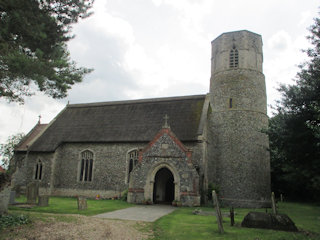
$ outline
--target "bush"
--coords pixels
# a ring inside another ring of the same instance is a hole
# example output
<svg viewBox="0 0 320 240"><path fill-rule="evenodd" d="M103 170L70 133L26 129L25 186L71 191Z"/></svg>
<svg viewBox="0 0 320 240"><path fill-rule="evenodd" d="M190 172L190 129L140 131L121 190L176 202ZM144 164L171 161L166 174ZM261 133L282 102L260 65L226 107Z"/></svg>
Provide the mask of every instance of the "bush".
<svg viewBox="0 0 320 240"><path fill-rule="evenodd" d="M0 172L0 191L4 190L3 189L6 185L6 184L10 183L10 177L8 173L4 173Z"/></svg>
<svg viewBox="0 0 320 240"><path fill-rule="evenodd" d="M219 194L219 186L218 186L213 183L209 183L208 185L208 189L207 196L209 201L213 200L212 199L212 192L214 189L216 193Z"/></svg>
<svg viewBox="0 0 320 240"><path fill-rule="evenodd" d="M127 201L128 189L124 190L121 194L121 200L123 201Z"/></svg>
<svg viewBox="0 0 320 240"><path fill-rule="evenodd" d="M1 230L8 227L13 226L18 226L20 225L29 223L30 221L29 217L25 215L0 215L0 230Z"/></svg>

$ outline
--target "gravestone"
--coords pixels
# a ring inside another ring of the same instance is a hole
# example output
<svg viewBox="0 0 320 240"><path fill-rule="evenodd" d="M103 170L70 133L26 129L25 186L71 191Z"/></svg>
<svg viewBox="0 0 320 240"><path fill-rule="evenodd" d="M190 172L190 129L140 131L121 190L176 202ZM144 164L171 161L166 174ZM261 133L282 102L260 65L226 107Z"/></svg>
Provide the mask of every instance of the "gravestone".
<svg viewBox="0 0 320 240"><path fill-rule="evenodd" d="M83 210L87 209L87 201L85 197L79 196L77 199L78 206L78 210Z"/></svg>
<svg viewBox="0 0 320 240"><path fill-rule="evenodd" d="M212 196L214 207L216 210L216 214L217 220L219 231L221 234L225 232L224 231L222 221L222 216L221 211L219 205L218 199L215 191L213 189L212 194Z"/></svg>
<svg viewBox="0 0 320 240"><path fill-rule="evenodd" d="M45 195L41 195L43 196L39 196L38 201L38 206L45 207L45 206L49 206L49 196Z"/></svg>
<svg viewBox="0 0 320 240"><path fill-rule="evenodd" d="M258 212L249 212L245 217L241 224L242 227L255 228L260 228L277 230L288 231L298 231L294 223L287 215L283 214L276 214L278 215L268 213Z"/></svg>
<svg viewBox="0 0 320 240"><path fill-rule="evenodd" d="M8 207L10 196L10 191L11 191L10 187L6 186L5 188L0 191L0 215L5 214L3 213L7 213L8 209Z"/></svg>
<svg viewBox="0 0 320 240"><path fill-rule="evenodd" d="M10 192L9 204L15 204L15 202L16 192L14 191L10 191Z"/></svg>
<svg viewBox="0 0 320 240"><path fill-rule="evenodd" d="M28 204L36 204L39 192L39 184L36 182L32 182L28 184L26 189L27 203Z"/></svg>

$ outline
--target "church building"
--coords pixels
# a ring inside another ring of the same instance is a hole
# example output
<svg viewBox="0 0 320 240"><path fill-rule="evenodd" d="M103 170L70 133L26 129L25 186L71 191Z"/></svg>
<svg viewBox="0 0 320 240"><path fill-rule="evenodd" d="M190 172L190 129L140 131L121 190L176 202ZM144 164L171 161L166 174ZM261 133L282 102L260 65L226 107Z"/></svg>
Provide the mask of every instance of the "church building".
<svg viewBox="0 0 320 240"><path fill-rule="evenodd" d="M148 201L155 203L170 203L175 200L180 202L185 206L198 206L207 200L208 185L214 186L222 203L226 206L243 207L263 207L269 205L270 189L270 161L268 149L268 136L262 131L268 127L265 79L262 68L263 58L261 36L246 30L224 33L212 41L210 93L201 95L79 104L69 104L48 124L37 124L15 149L15 161L18 167L13 179L13 185L23 187L34 181L39 182L40 194L58 196L81 196L94 197L99 194L103 199L118 196L124 191L128 189L128 202L139 204Z"/></svg>

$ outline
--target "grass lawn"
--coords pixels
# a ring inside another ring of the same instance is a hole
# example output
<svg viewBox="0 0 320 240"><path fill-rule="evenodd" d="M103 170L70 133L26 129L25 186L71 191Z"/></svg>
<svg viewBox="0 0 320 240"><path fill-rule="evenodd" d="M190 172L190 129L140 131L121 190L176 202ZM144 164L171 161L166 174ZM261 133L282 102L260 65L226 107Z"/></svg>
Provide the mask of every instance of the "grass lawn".
<svg viewBox="0 0 320 240"><path fill-rule="evenodd" d="M78 214L83 215L90 216L102 213L130 207L133 205L121 200L100 200L88 199L87 202L88 208L85 210L78 210L77 205L77 198L57 197L49 197L49 207L40 207L36 206L32 208L21 208L17 206L10 206L9 209L11 213L18 212L31 212L46 213L69 214ZM21 197L16 199L17 202L26 202L26 197Z"/></svg>
<svg viewBox="0 0 320 240"><path fill-rule="evenodd" d="M147 224L143 231L153 231L155 236L152 240L180 240L197 239L201 240L212 239L255 240L290 240L294 239L311 240L320 239L320 206L300 203L279 203L279 212L287 214L295 223L300 231L298 233L279 231L244 228L240 227L241 222L246 214L251 211L265 211L265 209L235 209L235 220L236 226L230 227L230 218L224 216L224 226L225 234L221 235L218 232L216 217L211 215L207 216L195 215L191 212L197 208L188 208L186 207L178 208L172 213L159 219L153 223ZM49 207L34 207L29 209L13 206L9 207L10 213L23 214L28 214L31 218L42 219L44 222L48 216L41 213L76 214L90 216L102 213L134 206L126 202L118 200L88 200L88 209L79 211L77 208L77 198L50 197L49 203ZM63 220L64 221L74 221L70 216L57 215L55 221ZM202 211L214 212L214 208L209 208L201 207ZM24 202L27 200L23 197L16 200ZM230 210L225 208L221 212L227 212Z"/></svg>
<svg viewBox="0 0 320 240"><path fill-rule="evenodd" d="M320 239L320 208L319 206L296 203L280 203L279 206L280 213L286 213L295 223L299 230L303 230L305 233L298 233L279 231L245 228L240 227L241 222L246 214L254 209L235 209L236 214L235 218L236 226L232 227L230 225L230 218L224 217L224 226L225 234L222 235L218 233L218 228L216 218L215 216L209 216L193 215L192 212L195 208L180 208L171 214L161 218L153 224L153 228L155 235L155 239L159 240L172 239L176 240L181 239L185 240L192 239L197 239L202 240L209 239L213 239L260 240L273 240L312 239ZM215 211L211 208L199 208L205 211ZM222 212L228 212L229 209L222 209ZM265 211L265 209L259 209L253 211Z"/></svg>

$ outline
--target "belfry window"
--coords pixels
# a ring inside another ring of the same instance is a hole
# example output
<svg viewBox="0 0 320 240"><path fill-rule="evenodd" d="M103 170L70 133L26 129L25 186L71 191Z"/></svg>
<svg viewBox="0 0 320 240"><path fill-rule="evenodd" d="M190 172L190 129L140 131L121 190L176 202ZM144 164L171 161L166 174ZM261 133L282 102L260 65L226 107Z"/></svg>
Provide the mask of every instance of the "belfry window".
<svg viewBox="0 0 320 240"><path fill-rule="evenodd" d="M232 68L237 68L239 63L239 56L238 51L234 46L234 48L230 50L229 63L229 67Z"/></svg>
<svg viewBox="0 0 320 240"><path fill-rule="evenodd" d="M133 150L128 153L128 166L126 182L128 183L129 182L130 174L135 166L138 164L138 150Z"/></svg>
<svg viewBox="0 0 320 240"><path fill-rule="evenodd" d="M35 174L35 178L33 179L37 180L41 180L42 178L42 168L43 168L41 160L38 160L37 165L36 163Z"/></svg>
<svg viewBox="0 0 320 240"><path fill-rule="evenodd" d="M230 98L229 101L229 108L232 108L233 106L232 98Z"/></svg>
<svg viewBox="0 0 320 240"><path fill-rule="evenodd" d="M81 156L80 171L80 176L79 180L82 181L92 181L93 163L93 154L91 151L87 150L83 152L82 152Z"/></svg>

